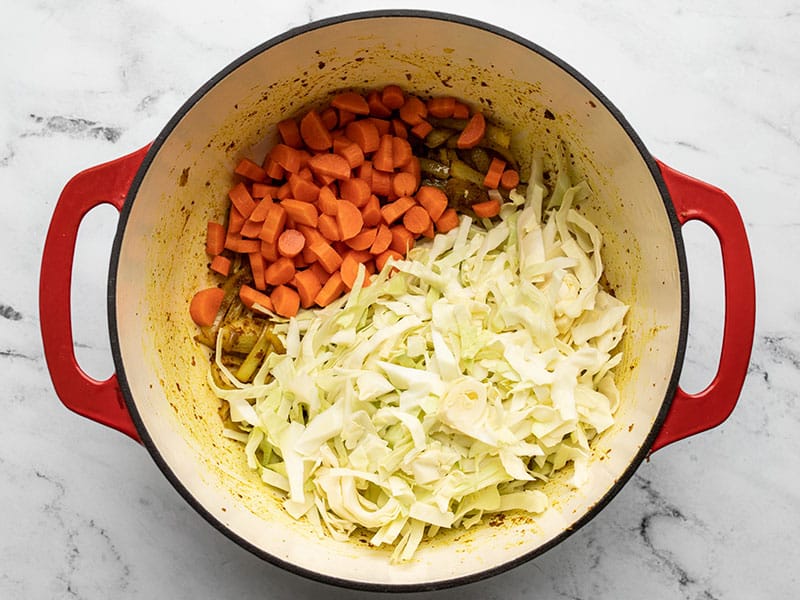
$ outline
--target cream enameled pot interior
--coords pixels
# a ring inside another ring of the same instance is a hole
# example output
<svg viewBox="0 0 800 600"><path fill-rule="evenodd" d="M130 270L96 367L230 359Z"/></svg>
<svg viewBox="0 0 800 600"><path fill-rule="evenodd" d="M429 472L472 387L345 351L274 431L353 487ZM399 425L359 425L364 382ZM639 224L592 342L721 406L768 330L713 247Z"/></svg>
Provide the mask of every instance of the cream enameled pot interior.
<svg viewBox="0 0 800 600"><path fill-rule="evenodd" d="M254 53L198 95L163 133L129 203L119 250L115 295L119 372L148 447L172 481L208 519L259 554L301 570L359 585L430 585L489 572L549 545L606 498L642 449L664 405L678 352L681 326L681 279L674 233L661 194L639 149L603 101L556 63L518 41L474 25L428 16L382 15L328 23L289 35ZM275 123L345 88L375 88L394 82L420 95L452 94L482 108L489 117L514 128L516 150L525 159L534 149L551 157L563 141L576 176L586 177L596 196L582 208L605 234L604 258L608 277L618 297L632 305L623 347L625 358L618 368L623 399L615 428L603 435L596 447L589 485L575 492L557 480L547 487L554 506L540 518L511 515L499 526L483 526L438 536L422 545L411 563L390 566L388 550L374 549L356 537L348 544L320 538L305 525L285 515L278 500L246 466L241 446L222 437L218 402L206 387L207 353L193 339L194 327L187 314L190 295L211 283L204 247L206 221L223 219L234 166L243 155L260 161L268 144L275 141Z"/></svg>

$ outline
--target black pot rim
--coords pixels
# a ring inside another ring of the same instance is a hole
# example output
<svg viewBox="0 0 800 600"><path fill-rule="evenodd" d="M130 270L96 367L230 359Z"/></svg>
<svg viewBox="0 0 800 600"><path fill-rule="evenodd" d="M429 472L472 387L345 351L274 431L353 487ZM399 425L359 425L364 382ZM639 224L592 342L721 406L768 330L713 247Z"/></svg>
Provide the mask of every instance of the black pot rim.
<svg viewBox="0 0 800 600"><path fill-rule="evenodd" d="M261 44L232 62L196 91L173 116L153 142L133 180L122 209L112 249L108 285L108 311L111 348L117 376L124 399L142 442L161 471L185 500L215 528L227 537L257 556L292 573L327 584L353 589L386 592L413 592L443 589L483 580L514 568L548 551L588 523L617 495L647 456L670 408L677 388L687 343L689 305L688 276L681 228L667 188L656 162L630 124L606 96L574 68L550 52L518 35L499 27L474 19L447 13L419 10L378 10L344 14L293 28ZM648 168L662 197L671 227L680 269L679 277L681 288L681 317L677 353L662 406L644 444L610 490L571 527L541 546L511 561L471 574L454 578L409 584L372 583L339 578L297 566L257 547L238 535L212 515L187 489L159 451L144 425L133 397L122 358L117 325L116 292L120 250L131 208L143 179L160 148L186 113L222 79L255 56L295 36L345 22L379 18L420 18L445 21L481 29L519 44L549 60L580 83L603 104L618 122L634 144Z"/></svg>

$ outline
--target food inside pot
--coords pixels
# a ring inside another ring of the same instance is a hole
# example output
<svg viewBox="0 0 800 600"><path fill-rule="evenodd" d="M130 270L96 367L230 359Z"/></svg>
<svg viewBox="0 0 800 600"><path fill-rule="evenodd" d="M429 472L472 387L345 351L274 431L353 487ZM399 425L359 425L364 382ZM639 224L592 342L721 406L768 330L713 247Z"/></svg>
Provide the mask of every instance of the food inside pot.
<svg viewBox="0 0 800 600"><path fill-rule="evenodd" d="M592 439L612 425L619 398L614 378L627 307L603 287L602 233L578 209L592 194L586 182L573 182L561 167L547 188L540 157L522 169L511 150L511 135L456 98L421 99L393 85L366 93L341 92L326 107L280 123L280 140L260 164L244 158L235 171L243 178L232 190L228 224L208 223L207 249L222 284L197 293L189 308L200 329L197 340L211 348L209 384L223 403L224 435L242 442L248 466L285 495L284 507L294 518L310 520L323 533L343 540L359 529L369 531L372 545L393 545L393 561L409 560L421 542L443 528L470 527L491 514L513 510L540 513L549 506L542 484L570 464L576 487L586 481Z"/></svg>

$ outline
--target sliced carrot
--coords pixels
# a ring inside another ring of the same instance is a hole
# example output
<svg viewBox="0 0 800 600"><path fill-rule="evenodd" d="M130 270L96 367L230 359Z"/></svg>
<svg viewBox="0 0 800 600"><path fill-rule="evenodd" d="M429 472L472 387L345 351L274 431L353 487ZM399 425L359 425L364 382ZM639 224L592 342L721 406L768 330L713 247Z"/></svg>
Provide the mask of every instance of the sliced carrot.
<svg viewBox="0 0 800 600"><path fill-rule="evenodd" d="M470 111L468 106L462 103L457 101L454 107L452 117L458 119L468 119L469 117Z"/></svg>
<svg viewBox="0 0 800 600"><path fill-rule="evenodd" d="M251 214L248 220L250 221L259 223L264 221L265 218L273 203L269 197L265 197L257 203L256 207Z"/></svg>
<svg viewBox="0 0 800 600"><path fill-rule="evenodd" d="M340 241L340 234L338 224L334 216L322 213L319 217L318 224L318 228L321 234L329 241Z"/></svg>
<svg viewBox="0 0 800 600"><path fill-rule="evenodd" d="M422 236L431 239L435 237L435 233L434 222L430 220L429 219L429 224L427 228L422 232Z"/></svg>
<svg viewBox="0 0 800 600"><path fill-rule="evenodd" d="M267 262L271 263L275 261L279 258L277 247L277 242L269 242L262 240L261 243L260 251L262 255Z"/></svg>
<svg viewBox="0 0 800 600"><path fill-rule="evenodd" d="M277 125L280 137L285 145L295 148L302 148L303 143L298 125L295 119L290 118L278 123Z"/></svg>
<svg viewBox="0 0 800 600"><path fill-rule="evenodd" d="M366 159L358 169L357 174L358 178L363 179L372 187L372 175L373 171L372 162Z"/></svg>
<svg viewBox="0 0 800 600"><path fill-rule="evenodd" d="M288 182L286 182L278 188L275 196L277 200L282 200L291 197L291 189Z"/></svg>
<svg viewBox="0 0 800 600"><path fill-rule="evenodd" d="M232 203L244 218L248 218L255 208L255 202L246 187L243 183L239 183L230 190L228 194Z"/></svg>
<svg viewBox="0 0 800 600"><path fill-rule="evenodd" d="M309 166L315 174L324 177L331 177L340 180L350 179L351 173L351 167L347 159L337 154L325 153L318 154L309 159Z"/></svg>
<svg viewBox="0 0 800 600"><path fill-rule="evenodd" d="M377 228L363 228L360 233L346 241L347 246L354 250L360 251L369 249L374 242L377 234Z"/></svg>
<svg viewBox="0 0 800 600"><path fill-rule="evenodd" d="M344 257L340 270L340 274L343 282L348 289L352 289L353 286L357 277L360 263L350 254L349 254Z"/></svg>
<svg viewBox="0 0 800 600"><path fill-rule="evenodd" d="M305 238L302 233L295 229L285 229L280 235L278 239L278 252L285 257L293 258L302 252L305 245Z"/></svg>
<svg viewBox="0 0 800 600"><path fill-rule="evenodd" d="M308 267L308 271L313 273L320 283L320 285L324 285L331 276L319 262L314 262Z"/></svg>
<svg viewBox="0 0 800 600"><path fill-rule="evenodd" d="M392 172L394 168L393 149L393 136L387 133L380 137L378 148L372 157L373 167L379 171Z"/></svg>
<svg viewBox="0 0 800 600"><path fill-rule="evenodd" d="M437 97L435 98L431 98L427 103L428 112L434 117L441 118L448 118L453 116L453 112L455 108L456 102L455 98L451 97Z"/></svg>
<svg viewBox="0 0 800 600"><path fill-rule="evenodd" d="M399 86L391 84L384 87L381 93L381 100L384 105L391 110L399 109L405 102L405 97L402 90Z"/></svg>
<svg viewBox="0 0 800 600"><path fill-rule="evenodd" d="M431 219L427 211L422 206L416 205L410 208L403 216L403 225L412 233L417 234L421 234L428 229L431 224Z"/></svg>
<svg viewBox="0 0 800 600"><path fill-rule="evenodd" d="M248 253L248 257L254 282L254 286L259 290L266 290L265 273L265 262L263 256L260 251L260 242L259 244L259 251Z"/></svg>
<svg viewBox="0 0 800 600"><path fill-rule="evenodd" d="M351 202L344 200L339 200L337 206L336 220L339 227L340 239L347 240L356 236L361 230L363 226L363 218L359 209Z"/></svg>
<svg viewBox="0 0 800 600"><path fill-rule="evenodd" d="M329 149L332 145L332 138L330 133L320 117L319 113L316 110L312 109L303 117L300 123L300 130L301 136L307 147L316 151L321 151Z"/></svg>
<svg viewBox="0 0 800 600"><path fill-rule="evenodd" d="M340 145L338 149L334 145L334 152L346 159L350 167L354 169L362 165L365 159L363 151L359 145L350 141L346 136L344 140L348 143Z"/></svg>
<svg viewBox="0 0 800 600"><path fill-rule="evenodd" d="M421 169L419 160L416 156L412 156L411 160L402 169L403 172L411 173L415 178L417 188L421 182Z"/></svg>
<svg viewBox="0 0 800 600"><path fill-rule="evenodd" d="M392 241L392 233L388 226L384 224L380 224L377 229L375 238L369 250L374 255L380 254L386 251L389 247Z"/></svg>
<svg viewBox="0 0 800 600"><path fill-rule="evenodd" d="M345 133L346 137L358 145L365 154L371 153L377 150L380 137L378 130L374 123L367 119L350 122L345 129Z"/></svg>
<svg viewBox="0 0 800 600"><path fill-rule="evenodd" d="M251 160L246 158L243 158L234 170L235 173L256 182L262 182L266 179L267 175L264 169Z"/></svg>
<svg viewBox="0 0 800 600"><path fill-rule="evenodd" d="M371 194L366 204L361 209L364 225L368 227L373 227L378 225L381 221L382 217L380 211L380 202L377 196Z"/></svg>
<svg viewBox="0 0 800 600"><path fill-rule="evenodd" d="M403 260L404 254L401 253L394 250L389 249L375 257L375 265L379 272L382 271L387 261L391 258L396 261Z"/></svg>
<svg viewBox="0 0 800 600"><path fill-rule="evenodd" d="M273 303L269 296L258 291L247 285L242 285L239 290L239 297L242 302L247 308L252 309L254 305L258 305L270 311L274 311Z"/></svg>
<svg viewBox="0 0 800 600"><path fill-rule="evenodd" d="M291 196L295 199L307 202L316 202L320 192L320 188L311 181L298 174L292 174L288 181L291 192Z"/></svg>
<svg viewBox="0 0 800 600"><path fill-rule="evenodd" d="M394 168L401 168L407 165L413 156L412 148L409 142L401 137L393 136L392 143Z"/></svg>
<svg viewBox="0 0 800 600"><path fill-rule="evenodd" d="M246 253L257 252L260 248L260 244L259 240L243 239L239 234L235 234L226 236L225 248L235 252Z"/></svg>
<svg viewBox="0 0 800 600"><path fill-rule="evenodd" d="M291 217L295 224L300 225L306 225L312 227L316 227L318 222L318 213L316 208L313 204L299 200L291 199L286 199L281 201L281 205L285 210L287 214L287 218Z"/></svg>
<svg viewBox="0 0 800 600"><path fill-rule="evenodd" d="M422 100L415 96L409 96L404 103L399 109L399 116L407 125L415 126L421 123L428 113L427 107Z"/></svg>
<svg viewBox="0 0 800 600"><path fill-rule="evenodd" d="M374 256L367 250L361 250L351 249L346 252L344 256L351 256L357 262L361 263L365 263L374 259Z"/></svg>
<svg viewBox="0 0 800 600"><path fill-rule="evenodd" d="M300 303L300 299L298 293L291 288L285 285L278 285L271 293L270 298L274 307L274 312L285 317L292 317L296 315L299 309Z"/></svg>
<svg viewBox="0 0 800 600"><path fill-rule="evenodd" d="M392 110L385 105L382 100L381 93L376 90L374 90L368 93L366 101L369 108L369 114L375 117L382 118L386 118L392 116Z"/></svg>
<svg viewBox="0 0 800 600"><path fill-rule="evenodd" d="M342 256L328 243L323 240L310 245L309 250L315 254L319 262L328 273L332 273L340 267L342 260Z"/></svg>
<svg viewBox="0 0 800 600"><path fill-rule="evenodd" d="M335 216L338 209L337 198L333 191L328 187L322 187L318 196L317 205L321 213L326 215Z"/></svg>
<svg viewBox="0 0 800 600"><path fill-rule="evenodd" d="M340 272L337 270L329 277L318 293L315 298L315 303L321 307L325 307L335 300L340 297L345 289L345 285L342 279Z"/></svg>
<svg viewBox="0 0 800 600"><path fill-rule="evenodd" d="M391 129L391 122L388 120L375 117L370 117L369 119L376 127L379 133L379 136L381 136L389 134Z"/></svg>
<svg viewBox="0 0 800 600"><path fill-rule="evenodd" d="M470 205L472 209L478 217L485 218L490 218L498 215L501 207L501 202L495 199Z"/></svg>
<svg viewBox="0 0 800 600"><path fill-rule="evenodd" d="M476 112L470 119L464 129L459 136L457 142L458 149L466 149L475 147L483 138L485 133L486 125L485 119L482 113Z"/></svg>
<svg viewBox="0 0 800 600"><path fill-rule="evenodd" d="M274 198L278 188L278 186L269 185L261 183L253 183L251 194L253 198Z"/></svg>
<svg viewBox="0 0 800 600"><path fill-rule="evenodd" d="M415 244L416 236L405 228L403 225L396 225L390 228L392 235L392 241L390 245L390 249L400 253L404 256Z"/></svg>
<svg viewBox="0 0 800 600"><path fill-rule="evenodd" d="M268 177L274 180L278 180L284 178L285 171L283 167L279 164L275 160L268 156L265 160L263 166Z"/></svg>
<svg viewBox="0 0 800 600"><path fill-rule="evenodd" d="M499 185L506 165L505 161L494 156L491 161L483 182L484 186L490 189L496 189Z"/></svg>
<svg viewBox="0 0 800 600"><path fill-rule="evenodd" d="M424 120L419 123L411 128L411 133L418 137L418 138L423 139L433 130L433 126L427 121Z"/></svg>
<svg viewBox="0 0 800 600"><path fill-rule="evenodd" d="M265 269L264 278L267 283L273 286L283 285L291 281L295 274L295 267L292 259L284 256L283 255Z"/></svg>
<svg viewBox="0 0 800 600"><path fill-rule="evenodd" d="M292 173L296 173L301 169L302 157L300 150L285 144L276 144L269 153L269 158L273 160L287 172ZM270 175L276 179L281 178Z"/></svg>
<svg viewBox="0 0 800 600"><path fill-rule="evenodd" d="M367 202L371 195L371 189L369 184L361 178L352 178L342 181L340 188L341 198L349 201L359 208L363 207Z"/></svg>
<svg viewBox="0 0 800 600"><path fill-rule="evenodd" d="M501 187L506 190L510 190L514 188L519 184L520 180L519 174L516 170L508 169L503 172L500 183Z"/></svg>
<svg viewBox="0 0 800 600"><path fill-rule="evenodd" d="M431 186L421 186L417 192L415 197L417 202L425 208L433 221L437 221L442 215L447 208L448 204L448 198L444 191L438 188Z"/></svg>
<svg viewBox="0 0 800 600"><path fill-rule="evenodd" d="M259 222L248 219L243 226L240 232L241 236L247 238L254 238L258 237L262 227L263 222Z"/></svg>
<svg viewBox="0 0 800 600"><path fill-rule="evenodd" d="M305 245L305 249L308 249L311 245L321 241L326 241L324 237L317 228L305 225L298 225L297 229L304 235L306 241ZM305 255L305 250L304 251L304 257Z"/></svg>
<svg viewBox="0 0 800 600"><path fill-rule="evenodd" d="M408 129L406 125L402 120L398 119L392 119L392 133L397 137L404 139L408 139Z"/></svg>
<svg viewBox="0 0 800 600"><path fill-rule="evenodd" d="M338 115L336 110L332 107L328 107L320 113L320 118L325 127L330 131L334 130L337 126L338 122Z"/></svg>
<svg viewBox="0 0 800 600"><path fill-rule="evenodd" d="M227 235L229 236L233 234L239 234L246 220L246 218L237 210L235 206L231 205L229 212L228 220Z"/></svg>
<svg viewBox="0 0 800 600"><path fill-rule="evenodd" d="M191 300L189 309L191 318L198 326L205 327L209 327L213 324L220 309L225 293L221 288L214 287L201 290L196 293Z"/></svg>
<svg viewBox="0 0 800 600"><path fill-rule="evenodd" d="M417 204L412 197L404 196L391 203L384 205L381 209L382 216L387 225L390 225L403 216L403 214Z"/></svg>
<svg viewBox="0 0 800 600"><path fill-rule="evenodd" d="M259 235L259 239L272 243L277 243L277 239L285 227L287 215L285 208L280 204L274 204L268 212Z"/></svg>
<svg viewBox="0 0 800 600"><path fill-rule="evenodd" d="M210 256L215 256L221 253L224 248L226 232L225 228L219 223L212 221L208 221L207 225L206 246L206 251Z"/></svg>
<svg viewBox="0 0 800 600"><path fill-rule="evenodd" d="M356 119L356 114L348 110L344 109L338 109L338 124L339 128L343 128L349 123Z"/></svg>
<svg viewBox="0 0 800 600"><path fill-rule="evenodd" d="M304 308L310 308L314 303L314 299L321 289L322 285L315 274L309 270L296 271L292 281L298 293L300 300L300 305Z"/></svg>
<svg viewBox="0 0 800 600"><path fill-rule="evenodd" d="M394 175L392 179L392 191L398 196L412 196L416 190L416 180L412 174L405 172L401 172Z"/></svg>
<svg viewBox="0 0 800 600"><path fill-rule="evenodd" d="M215 272L225 277L227 277L230 271L231 265L231 260L223 255L216 255L212 260L210 265L210 269Z"/></svg>
<svg viewBox="0 0 800 600"><path fill-rule="evenodd" d="M302 253L296 256L292 259L296 270L305 268L309 265L305 260ZM291 283L290 281L290 285L294 285Z"/></svg>
<svg viewBox="0 0 800 600"><path fill-rule="evenodd" d="M379 196L387 196L391 194L391 189L392 175L391 173L373 169L371 180L371 186L372 192Z"/></svg>
<svg viewBox="0 0 800 600"><path fill-rule="evenodd" d="M359 93L351 91L345 91L335 95L331 101L331 105L336 108L350 111L359 115L368 115L370 111L367 100Z"/></svg>

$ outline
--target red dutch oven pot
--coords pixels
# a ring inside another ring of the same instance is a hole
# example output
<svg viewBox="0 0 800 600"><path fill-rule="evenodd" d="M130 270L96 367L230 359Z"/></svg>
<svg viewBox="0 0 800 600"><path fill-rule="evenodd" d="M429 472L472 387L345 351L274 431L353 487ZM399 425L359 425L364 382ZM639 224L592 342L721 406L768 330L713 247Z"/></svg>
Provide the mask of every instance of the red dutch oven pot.
<svg viewBox="0 0 800 600"><path fill-rule="evenodd" d="M653 158L626 120L601 92L566 63L529 41L484 23L441 13L396 11L361 13L313 23L278 36L236 60L194 94L148 147L77 174L65 187L56 205L45 245L41 271L40 312L45 354L56 392L66 407L142 442L171 483L201 515L230 538L265 559L311 578L356 588L402 590L437 589L487 577L539 555L587 522L620 490L646 456L667 444L721 424L734 408L747 371L754 330L755 298L752 262L744 225L735 205L723 191L678 172ZM188 317L188 302L195 290L212 284L204 251L205 223L223 218L234 165L243 156L260 157L275 139L277 122L346 88L377 88L395 82L420 95L454 95L480 106L488 115L515 130L513 146L524 161L534 148L550 157L566 146L575 175L586 178L595 194L583 209L604 234L603 260L617 296L631 305L618 373L621 398L615 425L596 440L588 484L576 490L557 480L547 485L552 507L539 517L518 516L464 531L444 532L424 543L410 563L389 565L388 551L355 540L346 543L318 537L308 523L295 521L282 510L279 498L248 470L240 444L222 437L217 401L206 385L208 353L193 340L194 328ZM75 360L70 318L70 283L77 230L85 213L104 202L121 210L108 281L110 335L116 375L99 382L83 373ZM706 223L720 240L725 288L724 334L718 372L708 388L690 395L678 387L688 328L689 294L681 226L692 219Z"/></svg>

